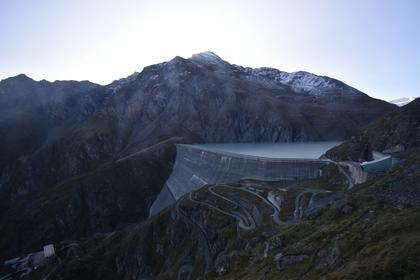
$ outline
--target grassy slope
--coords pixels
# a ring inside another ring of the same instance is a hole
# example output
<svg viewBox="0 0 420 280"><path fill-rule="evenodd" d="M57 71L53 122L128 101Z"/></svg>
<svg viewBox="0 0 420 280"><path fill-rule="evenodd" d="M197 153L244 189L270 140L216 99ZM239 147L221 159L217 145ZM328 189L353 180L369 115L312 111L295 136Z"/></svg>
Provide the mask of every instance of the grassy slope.
<svg viewBox="0 0 420 280"><path fill-rule="evenodd" d="M174 147L171 143L168 143L135 155L122 161L111 162L91 172L67 179L53 186L44 186L37 195L27 195L18 200L6 211L0 216L2 223L0 245L0 257L6 259L27 252L34 251L51 242L57 242L63 239L79 238L97 232L109 231L127 224L141 221L147 218L149 206L160 189L155 186L161 186L169 175L175 152Z"/></svg>
<svg viewBox="0 0 420 280"><path fill-rule="evenodd" d="M230 273L223 277L213 277L219 279L420 279L420 225L420 205L395 203L382 195L383 187L395 188L395 196L410 196L406 189L402 192L397 191L402 188L419 189L418 183L407 185L406 176L414 176L416 183L420 178L420 168L413 174L409 168L420 165L420 156L416 154L410 154L392 172L382 175L374 180L358 186L350 192L352 210L348 212L333 206L326 207L311 215L301 222L295 225L289 226L279 232L278 237L282 242L282 247L272 252L269 257L251 266L248 262L239 265L237 270ZM285 255L305 255L309 257L303 261L286 267L279 272L274 266L274 256L278 253ZM334 262L331 257L333 250L338 257Z"/></svg>

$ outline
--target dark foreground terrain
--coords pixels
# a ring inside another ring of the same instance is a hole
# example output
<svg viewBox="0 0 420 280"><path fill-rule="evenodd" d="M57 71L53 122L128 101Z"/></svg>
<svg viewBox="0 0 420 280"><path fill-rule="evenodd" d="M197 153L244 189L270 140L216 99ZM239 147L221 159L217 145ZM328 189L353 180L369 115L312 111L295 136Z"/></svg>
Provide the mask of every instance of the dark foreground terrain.
<svg viewBox="0 0 420 280"><path fill-rule="evenodd" d="M81 240L66 240L60 244L64 249L58 252L58 259L51 265L33 272L28 279L40 279L48 274L48 279L360 279L417 279L420 275L420 188L418 182L420 178L420 157L416 155L406 157L392 172L378 176L347 191L346 180L333 165L325 167L326 176L322 179L297 182L270 182L244 181L233 184L208 186L180 200L174 206L148 221L130 225L120 230L104 234L97 234Z"/></svg>

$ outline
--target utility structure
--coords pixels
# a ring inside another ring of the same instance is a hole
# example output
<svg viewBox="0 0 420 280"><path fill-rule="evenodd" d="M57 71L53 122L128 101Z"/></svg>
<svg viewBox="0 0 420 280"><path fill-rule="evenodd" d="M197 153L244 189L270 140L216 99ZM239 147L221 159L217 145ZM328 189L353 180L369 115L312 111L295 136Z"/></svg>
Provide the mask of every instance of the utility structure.
<svg viewBox="0 0 420 280"><path fill-rule="evenodd" d="M395 159L392 156L375 151L372 152L373 160L371 161L366 161L360 164L360 168L361 167L363 171L370 173L385 172L389 170L393 167Z"/></svg>

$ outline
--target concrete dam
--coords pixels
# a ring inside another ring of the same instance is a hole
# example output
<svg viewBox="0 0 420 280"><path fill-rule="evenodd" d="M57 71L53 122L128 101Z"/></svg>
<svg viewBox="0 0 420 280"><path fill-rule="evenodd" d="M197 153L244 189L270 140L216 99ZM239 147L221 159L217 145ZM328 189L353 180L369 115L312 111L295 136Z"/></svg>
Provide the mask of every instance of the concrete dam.
<svg viewBox="0 0 420 280"><path fill-rule="evenodd" d="M149 216L153 216L176 201L184 195L194 191L208 184L235 182L244 179L253 179L267 181L313 179L321 176L321 167L329 163L328 159L320 158L327 150L339 144L339 142L309 142L305 143L236 144L216 144L188 145L180 144L176 145L176 160L171 174L150 209Z"/></svg>

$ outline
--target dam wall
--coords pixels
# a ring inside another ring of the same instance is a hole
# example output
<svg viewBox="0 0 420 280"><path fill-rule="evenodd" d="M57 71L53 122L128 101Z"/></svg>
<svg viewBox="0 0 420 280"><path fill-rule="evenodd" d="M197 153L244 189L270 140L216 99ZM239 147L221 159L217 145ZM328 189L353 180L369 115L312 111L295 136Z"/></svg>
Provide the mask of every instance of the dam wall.
<svg viewBox="0 0 420 280"><path fill-rule="evenodd" d="M150 208L149 216L152 216L160 211L170 205L184 195L200 188L207 184L225 183L238 181L244 179L253 179L267 181L313 179L321 176L321 167L331 162L327 159L277 158L270 158L231 153L224 151L212 149L208 149L192 145L187 145L177 144L176 149L177 153L175 162L172 173L165 184L157 198Z"/></svg>

